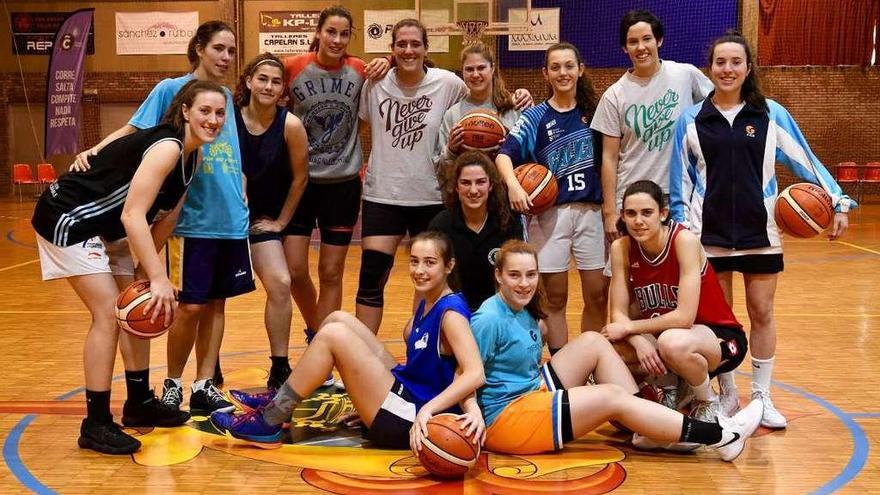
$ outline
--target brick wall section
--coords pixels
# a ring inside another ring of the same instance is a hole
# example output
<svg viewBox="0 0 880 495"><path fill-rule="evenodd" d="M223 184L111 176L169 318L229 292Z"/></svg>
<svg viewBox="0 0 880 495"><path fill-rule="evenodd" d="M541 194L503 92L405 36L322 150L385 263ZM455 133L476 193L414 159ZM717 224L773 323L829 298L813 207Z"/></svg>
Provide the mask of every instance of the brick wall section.
<svg viewBox="0 0 880 495"><path fill-rule="evenodd" d="M880 69L809 67L776 68L762 69L762 78L766 94L783 104L795 118L818 157L828 166L843 161L854 161L861 164L870 161L880 161ZM180 73L151 73L87 73L84 88L83 125L82 146L89 147L101 140L100 105L106 103L122 103L137 104L143 100L155 84L163 78L176 76ZM0 156L8 163L9 152L8 104L24 104L24 94L18 74L0 74ZM506 70L504 76L509 88L525 87L531 90L537 101L541 101L548 96L540 70ZM597 69L588 71L599 95L621 75L622 69ZM30 101L41 105L45 98L45 74L25 74ZM6 163L0 169L0 194L10 194L10 164ZM785 170L779 172L782 185L793 182L791 175ZM369 141L365 140L365 153L369 153Z"/></svg>

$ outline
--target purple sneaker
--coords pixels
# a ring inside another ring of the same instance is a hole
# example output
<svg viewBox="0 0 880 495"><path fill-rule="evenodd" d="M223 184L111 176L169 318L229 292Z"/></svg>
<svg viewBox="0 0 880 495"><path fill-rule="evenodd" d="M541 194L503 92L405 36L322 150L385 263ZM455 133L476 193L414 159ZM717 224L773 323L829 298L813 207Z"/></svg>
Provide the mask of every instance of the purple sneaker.
<svg viewBox="0 0 880 495"><path fill-rule="evenodd" d="M230 390L228 393L229 398L242 410L248 412L264 407L270 403L276 394L276 389L269 389L265 392L257 393L253 394L238 390Z"/></svg>
<svg viewBox="0 0 880 495"><path fill-rule="evenodd" d="M265 423L262 414L262 410L256 410L236 416L230 413L213 412L211 416L211 422L220 431L227 432L233 437L246 441L255 446L266 449L281 448L282 425L269 425Z"/></svg>

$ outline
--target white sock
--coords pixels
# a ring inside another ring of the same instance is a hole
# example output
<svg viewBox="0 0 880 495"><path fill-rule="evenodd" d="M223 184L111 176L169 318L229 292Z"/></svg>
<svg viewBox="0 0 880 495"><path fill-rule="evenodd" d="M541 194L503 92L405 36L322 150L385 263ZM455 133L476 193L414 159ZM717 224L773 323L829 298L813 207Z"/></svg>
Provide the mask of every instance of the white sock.
<svg viewBox="0 0 880 495"><path fill-rule="evenodd" d="M695 386L691 385L694 395L695 400L702 401L709 401L714 399L715 395L713 390L712 390L709 378L707 374L705 380L700 384Z"/></svg>
<svg viewBox="0 0 880 495"><path fill-rule="evenodd" d="M722 393L728 393L735 392L737 389L734 374L733 372L720 373L722 374L717 375L718 382Z"/></svg>
<svg viewBox="0 0 880 495"><path fill-rule="evenodd" d="M166 377L166 380L171 380L174 384L177 387L182 388L182 381L180 377L176 378L168 377Z"/></svg>
<svg viewBox="0 0 880 495"><path fill-rule="evenodd" d="M194 392L206 388L207 383L209 379L201 379L203 380L198 380L194 381L191 387L192 391Z"/></svg>
<svg viewBox="0 0 880 495"><path fill-rule="evenodd" d="M752 369L753 373L752 384L752 390L753 392L759 389L763 391L769 391L771 383L773 366L774 365L775 357L771 357L767 359L760 359L752 357Z"/></svg>

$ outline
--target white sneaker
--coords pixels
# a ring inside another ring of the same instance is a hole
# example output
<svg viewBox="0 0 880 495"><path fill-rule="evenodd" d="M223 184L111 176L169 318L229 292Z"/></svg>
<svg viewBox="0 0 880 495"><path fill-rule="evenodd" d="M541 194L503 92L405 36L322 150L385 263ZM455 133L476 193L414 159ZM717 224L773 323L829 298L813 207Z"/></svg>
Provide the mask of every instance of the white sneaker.
<svg viewBox="0 0 880 495"><path fill-rule="evenodd" d="M345 390L345 385L342 379L341 378L334 380L334 385L337 389L344 390Z"/></svg>
<svg viewBox="0 0 880 495"><path fill-rule="evenodd" d="M690 452L702 446L698 443L682 442L660 442L634 432L631 444L636 448L640 450L652 451L657 450L665 450L681 452Z"/></svg>
<svg viewBox="0 0 880 495"><path fill-rule="evenodd" d="M740 409L737 387L727 388L720 386L720 395L719 400L722 413L726 416L731 417L737 413Z"/></svg>
<svg viewBox="0 0 880 495"><path fill-rule="evenodd" d="M336 382L336 381L332 373L333 372L331 372L322 383L321 387L328 387L333 386Z"/></svg>
<svg viewBox="0 0 880 495"><path fill-rule="evenodd" d="M763 405L761 400L754 400L734 416L729 418L722 415L718 417L718 423L722 428L722 439L717 443L708 447L718 451L722 459L729 462L737 458L743 451L746 440L750 437L760 424L763 411Z"/></svg>
<svg viewBox="0 0 880 495"><path fill-rule="evenodd" d="M688 412L688 416L701 421L709 423L713 423L717 421L717 418L720 414L721 410L720 403L718 398L706 401L697 400L693 402L692 406Z"/></svg>
<svg viewBox="0 0 880 495"><path fill-rule="evenodd" d="M769 390L758 387L753 384L753 389L751 397L754 400L760 400L763 405L763 416L761 421L761 425L768 428L777 429L787 428L787 420L775 407L771 399Z"/></svg>

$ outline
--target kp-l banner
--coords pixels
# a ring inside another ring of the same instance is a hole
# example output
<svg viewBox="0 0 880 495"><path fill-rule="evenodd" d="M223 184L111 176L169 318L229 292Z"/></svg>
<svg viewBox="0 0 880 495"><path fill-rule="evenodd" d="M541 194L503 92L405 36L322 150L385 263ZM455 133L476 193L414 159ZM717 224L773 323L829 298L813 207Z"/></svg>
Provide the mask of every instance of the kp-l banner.
<svg viewBox="0 0 880 495"><path fill-rule="evenodd" d="M45 154L47 158L57 154L72 154L78 151L77 140L81 109L82 86L84 75L83 65L86 49L88 34L92 24L94 8L77 10L67 18L57 32L54 41L53 50L50 58L47 79L45 137Z"/></svg>
<svg viewBox="0 0 880 495"><path fill-rule="evenodd" d="M116 54L121 55L166 54L186 54L189 40L194 35L199 23L198 11L190 12L116 12L115 16L116 24Z"/></svg>
<svg viewBox="0 0 880 495"><path fill-rule="evenodd" d="M318 19L320 15L320 11L262 11L258 14L260 18L259 27L259 44L261 53L267 51L277 55L307 53L317 27Z"/></svg>

